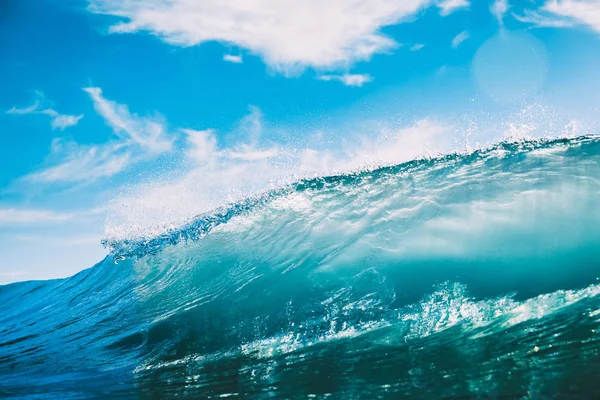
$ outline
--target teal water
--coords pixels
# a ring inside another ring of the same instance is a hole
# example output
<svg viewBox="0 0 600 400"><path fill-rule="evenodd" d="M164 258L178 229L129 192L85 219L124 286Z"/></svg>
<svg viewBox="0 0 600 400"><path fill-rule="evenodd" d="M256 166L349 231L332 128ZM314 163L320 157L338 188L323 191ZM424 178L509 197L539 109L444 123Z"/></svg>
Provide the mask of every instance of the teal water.
<svg viewBox="0 0 600 400"><path fill-rule="evenodd" d="M600 262L600 138L581 138L504 143L468 154L456 154L346 175L305 180L198 217L188 225L156 237L106 243L112 254L91 268L64 280L17 283L0 287L0 397L29 398L390 398L600 398Z"/></svg>

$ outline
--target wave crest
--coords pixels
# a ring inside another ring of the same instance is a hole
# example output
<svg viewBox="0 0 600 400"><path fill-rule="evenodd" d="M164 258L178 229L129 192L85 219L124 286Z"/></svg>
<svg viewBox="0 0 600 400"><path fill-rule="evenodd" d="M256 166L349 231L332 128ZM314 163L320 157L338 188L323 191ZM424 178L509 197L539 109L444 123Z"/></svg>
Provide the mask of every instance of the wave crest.
<svg viewBox="0 0 600 400"><path fill-rule="evenodd" d="M595 156L596 147L599 141L598 136L581 136L574 138L542 139L501 142L487 148L468 152L453 153L432 157L424 157L396 165L375 165L353 172L345 174L303 179L293 183L284 184L276 189L254 196L247 197L240 201L225 205L192 218L181 226L169 229L157 235L144 235L128 238L105 238L102 242L104 246L109 248L113 256L118 259L131 256L138 257L159 252L164 246L176 244L183 241L193 241L201 239L217 226L227 223L234 218L248 213L260 207L265 207L274 200L296 193L307 192L317 193L324 188L341 192L360 188L366 182L377 185L377 181L388 179L402 180L406 178L416 184L416 177L424 187L428 185L427 179L433 178L433 172L443 171L437 179L453 178L453 174L460 169L462 185L470 179L474 181L478 179L478 174L485 172L486 164L494 160L498 164L495 168L505 167L519 169L519 157L538 157L540 165L536 171L543 173L544 163L549 164L553 161L550 154L555 153L555 157L569 156L565 152L572 152L583 146L593 151L591 155Z"/></svg>

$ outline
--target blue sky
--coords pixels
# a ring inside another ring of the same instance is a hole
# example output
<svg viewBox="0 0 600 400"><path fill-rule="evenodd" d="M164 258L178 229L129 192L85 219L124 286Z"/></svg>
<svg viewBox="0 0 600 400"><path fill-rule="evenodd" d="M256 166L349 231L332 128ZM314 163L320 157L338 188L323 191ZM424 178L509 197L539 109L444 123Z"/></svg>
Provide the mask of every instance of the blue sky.
<svg viewBox="0 0 600 400"><path fill-rule="evenodd" d="M249 0L225 2L214 0L81 0L10 0L0 3L0 157L0 283L67 276L94 264L106 254L99 240L155 234L221 204L302 176L336 173L368 166L398 162L419 156L469 149L503 139L596 133L600 95L600 0L487 1L463 0L303 0Z"/></svg>

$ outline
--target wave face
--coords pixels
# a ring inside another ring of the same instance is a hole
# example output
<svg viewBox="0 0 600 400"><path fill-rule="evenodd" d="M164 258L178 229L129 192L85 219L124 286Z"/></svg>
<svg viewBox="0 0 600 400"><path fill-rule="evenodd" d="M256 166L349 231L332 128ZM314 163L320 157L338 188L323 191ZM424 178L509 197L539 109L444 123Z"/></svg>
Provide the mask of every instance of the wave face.
<svg viewBox="0 0 600 400"><path fill-rule="evenodd" d="M572 139L502 143L485 150L421 160L354 174L308 180L202 215L188 225L147 240L111 242L112 254L91 268L64 280L17 283L0 287L0 397L119 398L225 397L252 398L598 398L600 391L600 285L600 138L581 137Z"/></svg>

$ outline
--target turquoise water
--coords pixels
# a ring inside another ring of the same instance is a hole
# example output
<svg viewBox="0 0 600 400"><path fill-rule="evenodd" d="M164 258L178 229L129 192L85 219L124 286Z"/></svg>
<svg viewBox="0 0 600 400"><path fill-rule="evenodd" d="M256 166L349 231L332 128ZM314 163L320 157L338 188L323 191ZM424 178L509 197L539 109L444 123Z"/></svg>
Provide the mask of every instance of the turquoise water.
<svg viewBox="0 0 600 400"><path fill-rule="evenodd" d="M63 398L163 398L168 397L219 398L600 398L600 339L600 138L581 138L504 143L468 154L456 154L346 175L305 180L198 217L188 225L153 238L106 243L112 250L107 259L69 279L22 283L0 286L0 397Z"/></svg>

